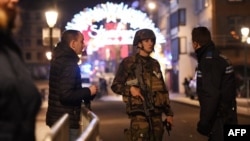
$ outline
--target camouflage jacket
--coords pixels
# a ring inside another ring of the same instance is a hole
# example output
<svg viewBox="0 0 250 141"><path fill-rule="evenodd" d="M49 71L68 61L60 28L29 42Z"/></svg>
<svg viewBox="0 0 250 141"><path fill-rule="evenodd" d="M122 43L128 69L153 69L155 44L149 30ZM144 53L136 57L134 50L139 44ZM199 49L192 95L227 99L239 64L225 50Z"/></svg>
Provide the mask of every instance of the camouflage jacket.
<svg viewBox="0 0 250 141"><path fill-rule="evenodd" d="M136 73L140 73L144 84L148 88L142 94L148 101L146 102L151 104L153 108L151 114L154 115L159 115L163 113L169 116L174 116L170 106L169 95L165 84L163 79L161 70L160 69L160 65L157 60L156 60L151 57L143 57L138 54L135 55L131 56L124 59L119 66L113 82L111 88L114 92L123 96L123 100L126 104L126 111L129 115L140 112L143 113L144 109L143 108L143 103L141 99L136 97L132 97L130 90L131 85L133 85L141 88L141 84L138 83L138 79ZM141 72L136 72L137 67L141 65Z"/></svg>

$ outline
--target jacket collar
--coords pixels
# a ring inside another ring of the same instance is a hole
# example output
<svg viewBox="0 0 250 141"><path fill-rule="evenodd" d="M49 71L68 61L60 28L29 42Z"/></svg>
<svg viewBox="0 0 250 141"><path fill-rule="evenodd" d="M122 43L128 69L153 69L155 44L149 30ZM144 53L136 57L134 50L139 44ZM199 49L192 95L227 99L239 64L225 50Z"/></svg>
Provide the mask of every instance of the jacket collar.
<svg viewBox="0 0 250 141"><path fill-rule="evenodd" d="M215 46L213 42L212 41L202 46L198 49L195 51L198 61L198 62L203 58L206 56L207 52L210 52L208 51L213 52L215 50Z"/></svg>
<svg viewBox="0 0 250 141"><path fill-rule="evenodd" d="M77 62L78 62L80 58L78 56L74 51L74 50L69 47L66 43L59 42L57 46L53 51L53 59L60 58L60 57L64 57L73 59Z"/></svg>

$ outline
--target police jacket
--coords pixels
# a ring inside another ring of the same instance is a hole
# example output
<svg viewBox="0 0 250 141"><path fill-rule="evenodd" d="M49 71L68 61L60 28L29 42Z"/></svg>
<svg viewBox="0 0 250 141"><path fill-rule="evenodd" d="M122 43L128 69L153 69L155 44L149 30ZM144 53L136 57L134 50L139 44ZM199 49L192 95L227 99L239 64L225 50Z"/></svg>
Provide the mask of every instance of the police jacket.
<svg viewBox="0 0 250 141"><path fill-rule="evenodd" d="M158 61L149 56L150 57L144 57L137 54L136 55L130 56L124 59L120 64L112 84L111 88L114 92L123 96L123 99L126 104L126 111L128 115L144 114L145 110L143 107L143 103L141 99L136 97L133 97L130 92L130 87L133 86L139 87L145 100L151 107L149 106L146 108L151 108L152 111L151 116L158 115L164 113L169 116L173 115L170 105L169 96L166 86L164 82ZM136 74L136 70L139 65L143 68L138 72L143 82L140 82L138 77ZM144 92L140 83L144 83L143 85L147 87Z"/></svg>
<svg viewBox="0 0 250 141"><path fill-rule="evenodd" d="M197 74L197 90L198 98L200 105L200 120L198 123L198 130L204 131L208 133L210 130L212 125L216 118L223 118L225 124L232 124L237 123L236 102L236 92L235 77L233 67L229 60L224 56L219 53L215 48L214 44L212 43L207 44L196 50L197 57L198 61Z"/></svg>
<svg viewBox="0 0 250 141"><path fill-rule="evenodd" d="M23 61L21 51L14 41L11 36L7 34L0 31L0 67L1 65L0 74L0 141L35 141L35 129L36 117L40 109L41 101L41 96L38 90L33 81L30 73L28 69Z"/></svg>
<svg viewBox="0 0 250 141"><path fill-rule="evenodd" d="M79 128L80 111L81 105L82 100L90 100L91 94L89 88L82 88L81 83L80 69L78 65L79 58L77 55L70 47L63 43L59 43L57 47L53 50L53 57L51 63L49 83L49 95L48 108L46 118L46 124L51 127L63 114L68 113L70 121L70 128L75 128L75 129Z"/></svg>

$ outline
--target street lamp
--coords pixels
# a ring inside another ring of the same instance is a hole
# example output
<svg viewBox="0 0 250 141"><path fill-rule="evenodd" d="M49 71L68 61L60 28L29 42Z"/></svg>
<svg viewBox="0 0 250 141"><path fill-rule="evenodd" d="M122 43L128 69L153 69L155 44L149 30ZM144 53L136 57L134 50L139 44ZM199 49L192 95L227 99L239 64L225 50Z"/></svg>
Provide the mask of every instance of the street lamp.
<svg viewBox="0 0 250 141"><path fill-rule="evenodd" d="M244 73L244 81L246 96L249 97L249 86L248 79L247 68L248 64L247 59L247 45L244 46L245 55L244 56L245 58L244 62L245 60ZM242 27L241 30L242 38L242 42L250 43L250 38L248 36L249 32L249 28L247 27Z"/></svg>
<svg viewBox="0 0 250 141"><path fill-rule="evenodd" d="M154 11L155 10L157 6L155 1L150 1L147 3L147 7L150 8L148 9Z"/></svg>
<svg viewBox="0 0 250 141"><path fill-rule="evenodd" d="M153 16L154 12L156 12L157 5L156 1L151 0L147 0L146 2L147 10L148 8L150 18L153 20L154 17Z"/></svg>
<svg viewBox="0 0 250 141"><path fill-rule="evenodd" d="M50 47L50 51L48 52L46 52L46 56L48 60L51 60L53 47L53 29L56 23L58 15L58 12L54 10L50 10L45 12L46 21L49 27L49 37L50 45L49 43Z"/></svg>

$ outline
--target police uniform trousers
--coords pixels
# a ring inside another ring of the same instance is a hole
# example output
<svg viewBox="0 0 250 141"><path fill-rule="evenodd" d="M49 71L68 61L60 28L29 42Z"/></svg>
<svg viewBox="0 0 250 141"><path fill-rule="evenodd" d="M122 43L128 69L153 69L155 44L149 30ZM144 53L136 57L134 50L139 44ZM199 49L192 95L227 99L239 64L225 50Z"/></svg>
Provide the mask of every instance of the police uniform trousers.
<svg viewBox="0 0 250 141"><path fill-rule="evenodd" d="M132 116L130 117L131 121L130 125L130 129L125 129L124 131L127 141L162 141L164 130L162 121L162 117L161 115L149 117L151 118L152 128L152 129L150 128L149 119L147 119L147 117L139 115L135 115L137 116Z"/></svg>

